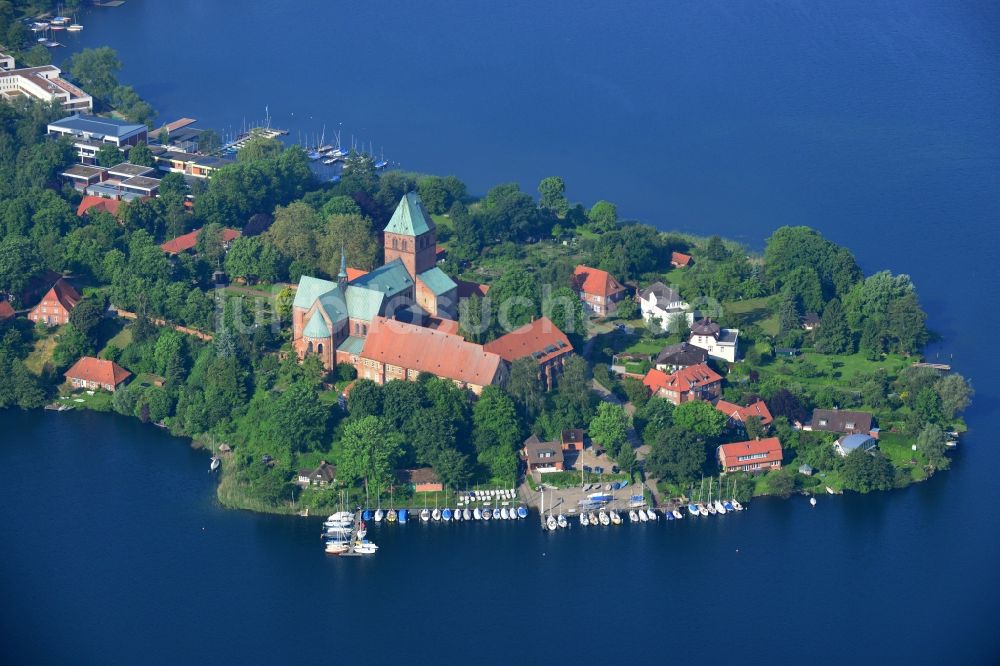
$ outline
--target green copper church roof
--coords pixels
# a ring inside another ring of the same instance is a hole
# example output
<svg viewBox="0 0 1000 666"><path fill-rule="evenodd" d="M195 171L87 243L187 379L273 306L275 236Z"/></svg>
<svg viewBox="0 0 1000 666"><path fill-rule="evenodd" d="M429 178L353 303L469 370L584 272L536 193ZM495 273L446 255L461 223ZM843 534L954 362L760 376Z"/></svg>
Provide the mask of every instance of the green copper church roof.
<svg viewBox="0 0 1000 666"><path fill-rule="evenodd" d="M325 320L317 309L313 314L303 331L303 336L314 338L326 338L330 336L330 332Z"/></svg>
<svg viewBox="0 0 1000 666"><path fill-rule="evenodd" d="M346 290L346 297L347 307L351 317L363 320L370 321L379 314L384 298L383 292L355 285L349 285Z"/></svg>
<svg viewBox="0 0 1000 666"><path fill-rule="evenodd" d="M426 233L435 227L430 215L426 211L419 196L416 192L409 192L403 196L385 229L386 232L414 237Z"/></svg>
<svg viewBox="0 0 1000 666"><path fill-rule="evenodd" d="M330 281L308 276L301 276L293 303L294 307L305 308L310 308L317 298L325 293L337 288L337 284Z"/></svg>
<svg viewBox="0 0 1000 666"><path fill-rule="evenodd" d="M457 289L457 284L443 271L439 267L434 267L417 275L418 278L437 296L441 296L452 290Z"/></svg>
<svg viewBox="0 0 1000 666"><path fill-rule="evenodd" d="M352 281L351 286L379 292L387 299L391 298L413 285L413 281L401 260L397 258L391 262L379 267L368 273Z"/></svg>

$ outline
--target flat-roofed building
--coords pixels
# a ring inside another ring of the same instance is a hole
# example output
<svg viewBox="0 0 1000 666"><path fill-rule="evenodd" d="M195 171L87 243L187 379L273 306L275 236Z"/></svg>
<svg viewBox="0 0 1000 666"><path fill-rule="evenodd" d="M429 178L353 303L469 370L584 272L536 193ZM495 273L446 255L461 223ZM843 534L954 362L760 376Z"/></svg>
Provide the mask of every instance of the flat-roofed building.
<svg viewBox="0 0 1000 666"><path fill-rule="evenodd" d="M11 58L0 53L0 66L7 62L10 67L0 67L0 98L12 100L22 97L46 103L58 104L70 111L93 111L93 98L78 87L61 78L61 69L52 65L15 69Z"/></svg>

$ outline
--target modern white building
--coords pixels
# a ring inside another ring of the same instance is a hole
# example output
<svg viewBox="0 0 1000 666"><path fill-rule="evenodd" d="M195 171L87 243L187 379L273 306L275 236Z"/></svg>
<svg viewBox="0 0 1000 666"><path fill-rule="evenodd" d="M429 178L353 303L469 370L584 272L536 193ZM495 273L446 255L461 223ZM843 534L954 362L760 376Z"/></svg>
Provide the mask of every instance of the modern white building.
<svg viewBox="0 0 1000 666"><path fill-rule="evenodd" d="M27 98L48 103L58 103L70 111L93 111L93 98L78 87L63 79L59 68L51 65L36 67L15 69L13 59L9 56L0 53L0 98L11 101L21 98Z"/></svg>
<svg viewBox="0 0 1000 666"><path fill-rule="evenodd" d="M739 331L735 329L723 329L715 322L707 318L694 322L691 327L690 344L708 351L709 357L729 362L735 362L738 354L738 339Z"/></svg>
<svg viewBox="0 0 1000 666"><path fill-rule="evenodd" d="M640 292L639 297L640 307L643 319L648 323L655 319L659 320L659 325L664 329L668 328L673 317L685 317L689 306L680 296L676 290L665 285L661 282L656 282Z"/></svg>

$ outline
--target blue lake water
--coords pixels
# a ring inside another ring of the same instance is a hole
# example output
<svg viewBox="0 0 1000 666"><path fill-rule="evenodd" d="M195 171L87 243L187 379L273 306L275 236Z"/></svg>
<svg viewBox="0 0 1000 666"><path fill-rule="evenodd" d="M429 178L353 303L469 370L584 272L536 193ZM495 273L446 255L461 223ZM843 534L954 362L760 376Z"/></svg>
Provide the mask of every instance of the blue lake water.
<svg viewBox="0 0 1000 666"><path fill-rule="evenodd" d="M992 341L998 328L997 222L1000 217L1000 10L988 2L747 3L743 2L576 3L300 2L219 3L130 1L120 9L88 11L83 34L59 38L75 47L113 45L127 65L122 75L168 119L189 115L205 126L236 129L270 110L273 124L310 137L339 127L411 169L457 174L476 192L515 179L529 190L545 175L562 175L574 200L615 200L624 214L667 228L733 236L757 247L778 224L809 224L853 249L865 268L911 273L944 343L930 352L972 378L978 393L953 470L905 491L865 497L756 502L743 514L676 524L543 534L531 524L400 527L375 531L382 549L372 560L327 559L309 522L217 509L205 457L157 430L118 417L90 414L2 413L0 487L6 533L0 553L0 650L11 662L94 663L368 658L375 662L565 663L733 658L748 662L996 662L1000 646L993 619L1000 593L993 454L1000 368Z"/></svg>

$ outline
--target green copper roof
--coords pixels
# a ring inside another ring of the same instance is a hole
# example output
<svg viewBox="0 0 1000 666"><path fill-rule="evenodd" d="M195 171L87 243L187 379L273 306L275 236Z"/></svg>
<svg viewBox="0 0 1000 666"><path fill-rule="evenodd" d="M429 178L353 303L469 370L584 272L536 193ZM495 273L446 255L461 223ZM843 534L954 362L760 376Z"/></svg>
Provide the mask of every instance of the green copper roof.
<svg viewBox="0 0 1000 666"><path fill-rule="evenodd" d="M324 319L318 310L315 311L304 329L303 334L305 337L318 338L326 338L330 336L330 331Z"/></svg>
<svg viewBox="0 0 1000 666"><path fill-rule="evenodd" d="M412 286L413 282L401 260L397 258L391 262L375 269L353 281L350 286L358 287L382 293L387 299L392 297Z"/></svg>
<svg viewBox="0 0 1000 666"><path fill-rule="evenodd" d="M419 196L416 192L410 192L403 196L385 230L386 232L410 236L416 236L426 233L435 227L430 215L426 211Z"/></svg>
<svg viewBox="0 0 1000 666"><path fill-rule="evenodd" d="M294 307L306 308L310 308L315 301L323 294L337 288L337 283L308 276L301 276L293 303Z"/></svg>
<svg viewBox="0 0 1000 666"><path fill-rule="evenodd" d="M384 298L383 292L354 285L349 285L346 290L346 300L348 311L353 318L370 321L379 314Z"/></svg>
<svg viewBox="0 0 1000 666"><path fill-rule="evenodd" d="M445 273L439 267L435 267L418 274L418 278L437 296L441 296L452 290L457 289L457 284Z"/></svg>
<svg viewBox="0 0 1000 666"><path fill-rule="evenodd" d="M341 351L352 354L360 354L364 346L364 338L351 336L338 346L338 351Z"/></svg>
<svg viewBox="0 0 1000 666"><path fill-rule="evenodd" d="M341 289L336 287L332 290L321 295L319 299L320 305L329 318L331 322L336 323L347 318L349 311L345 297Z"/></svg>

